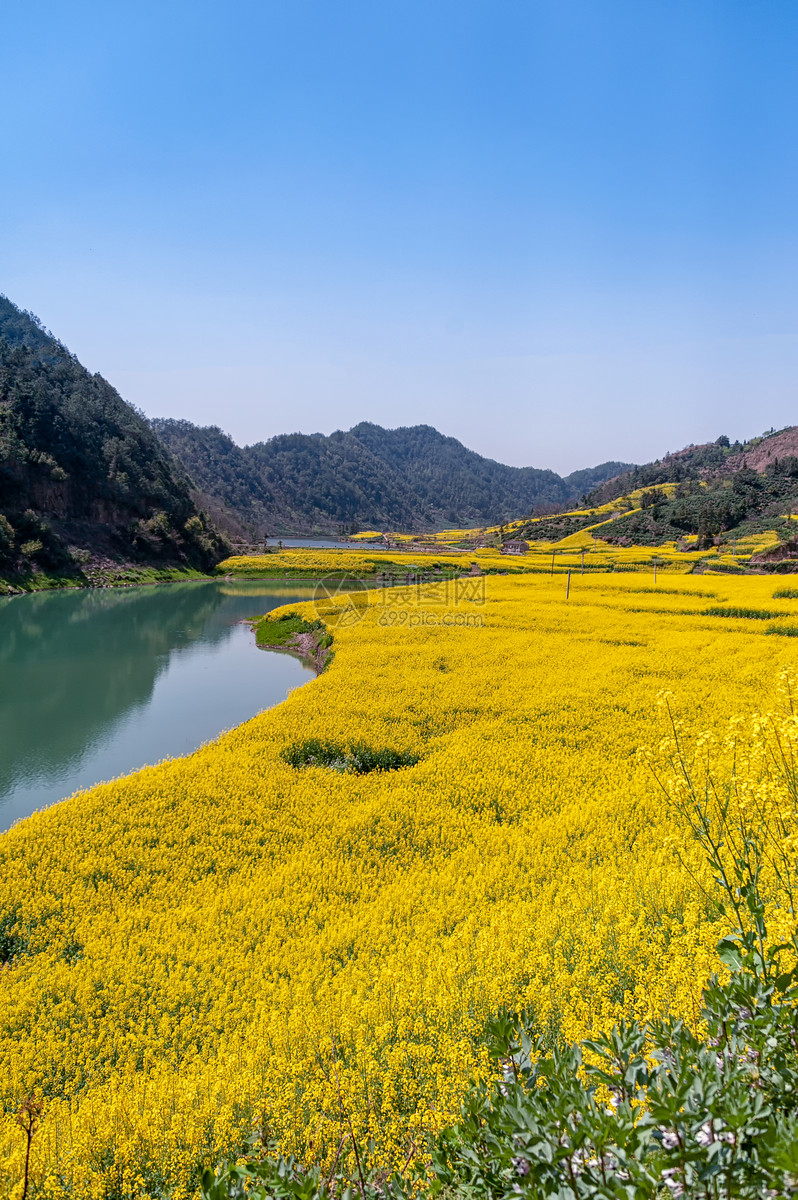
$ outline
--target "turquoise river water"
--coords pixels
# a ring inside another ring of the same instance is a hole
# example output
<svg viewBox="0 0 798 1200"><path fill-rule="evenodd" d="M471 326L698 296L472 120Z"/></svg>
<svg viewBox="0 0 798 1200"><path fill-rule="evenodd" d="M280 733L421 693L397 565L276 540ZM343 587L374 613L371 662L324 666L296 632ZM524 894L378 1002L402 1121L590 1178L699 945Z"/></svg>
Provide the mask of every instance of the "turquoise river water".
<svg viewBox="0 0 798 1200"><path fill-rule="evenodd" d="M184 754L286 697L289 691L313 677L313 670L289 654L258 651L251 627L241 622L282 605L312 598L312 585L214 581L116 589L49 592L0 599L0 830L36 810L91 785L166 758Z"/></svg>

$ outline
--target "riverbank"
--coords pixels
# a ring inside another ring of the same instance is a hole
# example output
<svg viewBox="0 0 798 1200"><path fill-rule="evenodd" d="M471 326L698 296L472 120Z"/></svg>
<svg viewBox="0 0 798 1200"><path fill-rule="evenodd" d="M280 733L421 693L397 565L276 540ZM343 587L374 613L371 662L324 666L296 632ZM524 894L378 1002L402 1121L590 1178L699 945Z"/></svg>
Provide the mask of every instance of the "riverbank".
<svg viewBox="0 0 798 1200"><path fill-rule="evenodd" d="M261 649L286 651L312 665L319 674L327 667L332 658L333 636L321 620L308 621L297 612L290 610L275 616L268 615L251 622L256 638L256 644Z"/></svg>
<svg viewBox="0 0 798 1200"><path fill-rule="evenodd" d="M168 582L181 582L218 580L218 575L209 575L189 567L177 566L144 566L128 563L86 567L68 574L61 574L42 572L0 575L0 597L61 589L131 587Z"/></svg>

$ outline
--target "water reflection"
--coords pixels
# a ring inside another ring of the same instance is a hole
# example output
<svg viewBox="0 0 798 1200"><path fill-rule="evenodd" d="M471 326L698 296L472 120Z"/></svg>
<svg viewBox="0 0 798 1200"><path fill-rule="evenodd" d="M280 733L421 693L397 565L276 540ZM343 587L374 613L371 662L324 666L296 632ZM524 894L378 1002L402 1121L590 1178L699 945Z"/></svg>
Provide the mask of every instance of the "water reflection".
<svg viewBox="0 0 798 1200"><path fill-rule="evenodd" d="M313 589L254 582L237 584L217 582L176 584L127 589L42 593L0 601L0 827L79 788L167 756L184 753L279 700L313 673L292 657L258 653L250 628L237 623L283 604L309 599Z"/></svg>

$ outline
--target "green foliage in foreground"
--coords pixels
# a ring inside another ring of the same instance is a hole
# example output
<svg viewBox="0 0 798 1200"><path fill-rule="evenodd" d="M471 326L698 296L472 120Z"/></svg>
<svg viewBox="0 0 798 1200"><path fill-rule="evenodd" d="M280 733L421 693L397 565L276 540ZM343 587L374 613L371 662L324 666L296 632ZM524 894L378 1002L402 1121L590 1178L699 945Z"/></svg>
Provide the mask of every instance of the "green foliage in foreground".
<svg viewBox="0 0 798 1200"><path fill-rule="evenodd" d="M503 1054L507 1078L491 1090L470 1095L460 1123L444 1135L433 1155L434 1191L486 1196L645 1197L667 1194L694 1197L754 1197L798 1194L798 1123L795 1116L798 1076L795 1034L794 988L776 1000L776 984L768 984L754 962L755 950L744 942L723 942L722 953L734 969L728 984L713 979L704 992L703 1007L706 1035L700 1039L680 1022L664 1021L648 1025L622 1024L605 1037L541 1055L542 1043L510 1021L492 1051Z"/></svg>
<svg viewBox="0 0 798 1200"><path fill-rule="evenodd" d="M491 1053L504 1067L504 1079L490 1088L474 1088L464 1104L460 1123L443 1133L431 1152L431 1168L423 1184L431 1196L474 1198L556 1197L560 1200L601 1197L636 1200L655 1196L776 1198L798 1195L798 1061L794 975L773 978L774 962L761 959L752 933L721 942L720 952L732 972L727 983L713 978L704 993L705 1036L699 1038L681 1022L625 1023L596 1041L548 1050L526 1019L497 1018L492 1027ZM324 1177L318 1168L305 1169L292 1158L275 1158L204 1175L202 1186L204 1200L281 1197L311 1200L354 1192L349 1181ZM366 1177L356 1186L364 1197L409 1196L413 1180Z"/></svg>
<svg viewBox="0 0 798 1200"><path fill-rule="evenodd" d="M719 943L718 951L729 977L712 977L703 993L700 1035L680 1021L623 1022L607 1035L576 1045L554 1045L536 1032L532 1016L499 1014L489 1031L489 1047L499 1078L491 1085L473 1086L463 1105L460 1121L429 1146L426 1170L414 1177L380 1175L367 1169L367 1149L355 1147L359 1174L354 1181L335 1169L325 1175L319 1167L306 1168L291 1157L272 1157L203 1174L203 1200L266 1200L270 1197L300 1200L403 1198L419 1194L446 1200L502 1200L556 1198L560 1200L647 1200L655 1197L775 1199L798 1196L798 939L769 947L760 879L763 849L750 827L724 850L699 805L687 818L711 865L721 897L717 907L736 916L736 931Z"/></svg>

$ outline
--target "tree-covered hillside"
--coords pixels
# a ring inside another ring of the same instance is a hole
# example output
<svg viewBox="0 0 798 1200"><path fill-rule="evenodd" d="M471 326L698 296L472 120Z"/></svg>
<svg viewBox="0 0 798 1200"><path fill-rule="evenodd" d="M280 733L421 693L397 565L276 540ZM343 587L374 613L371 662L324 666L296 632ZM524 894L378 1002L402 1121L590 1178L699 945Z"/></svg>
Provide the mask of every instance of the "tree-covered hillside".
<svg viewBox="0 0 798 1200"><path fill-rule="evenodd" d="M6 298L0 296L0 574L38 570L70 572L95 553L111 560L210 567L225 550L215 530L193 503L185 475L143 418L98 374L91 375L31 314L21 311Z"/></svg>
<svg viewBox="0 0 798 1200"><path fill-rule="evenodd" d="M629 469L630 463L612 462L575 472L564 478L550 470L511 467L481 456L465 447L455 438L445 436L427 425L388 430L364 421L349 431L378 458L402 475L418 495L430 503L439 519L450 525L482 523L492 524L513 519L535 507L573 503L591 487ZM347 435L333 434L333 438Z"/></svg>
<svg viewBox="0 0 798 1200"><path fill-rule="evenodd" d="M778 431L771 431L744 443L721 436L715 442L693 446L642 466L637 466L594 488L581 511L528 525L523 532L527 537L554 540L583 528L594 528L604 541L654 545L695 535L699 549L738 537L774 529L787 538L795 537L796 526L790 515L798 511L798 426Z"/></svg>
<svg viewBox="0 0 798 1200"><path fill-rule="evenodd" d="M199 428L188 421L154 420L154 429L187 471L204 503L233 533L245 529L254 534L352 531L365 528L415 531L494 524L513 519L543 505L555 506L577 502L585 489L628 468L628 464L610 463L563 478L551 471L506 466L467 450L461 443L426 425L388 430L368 422L330 435L285 434L241 449L217 427Z"/></svg>

